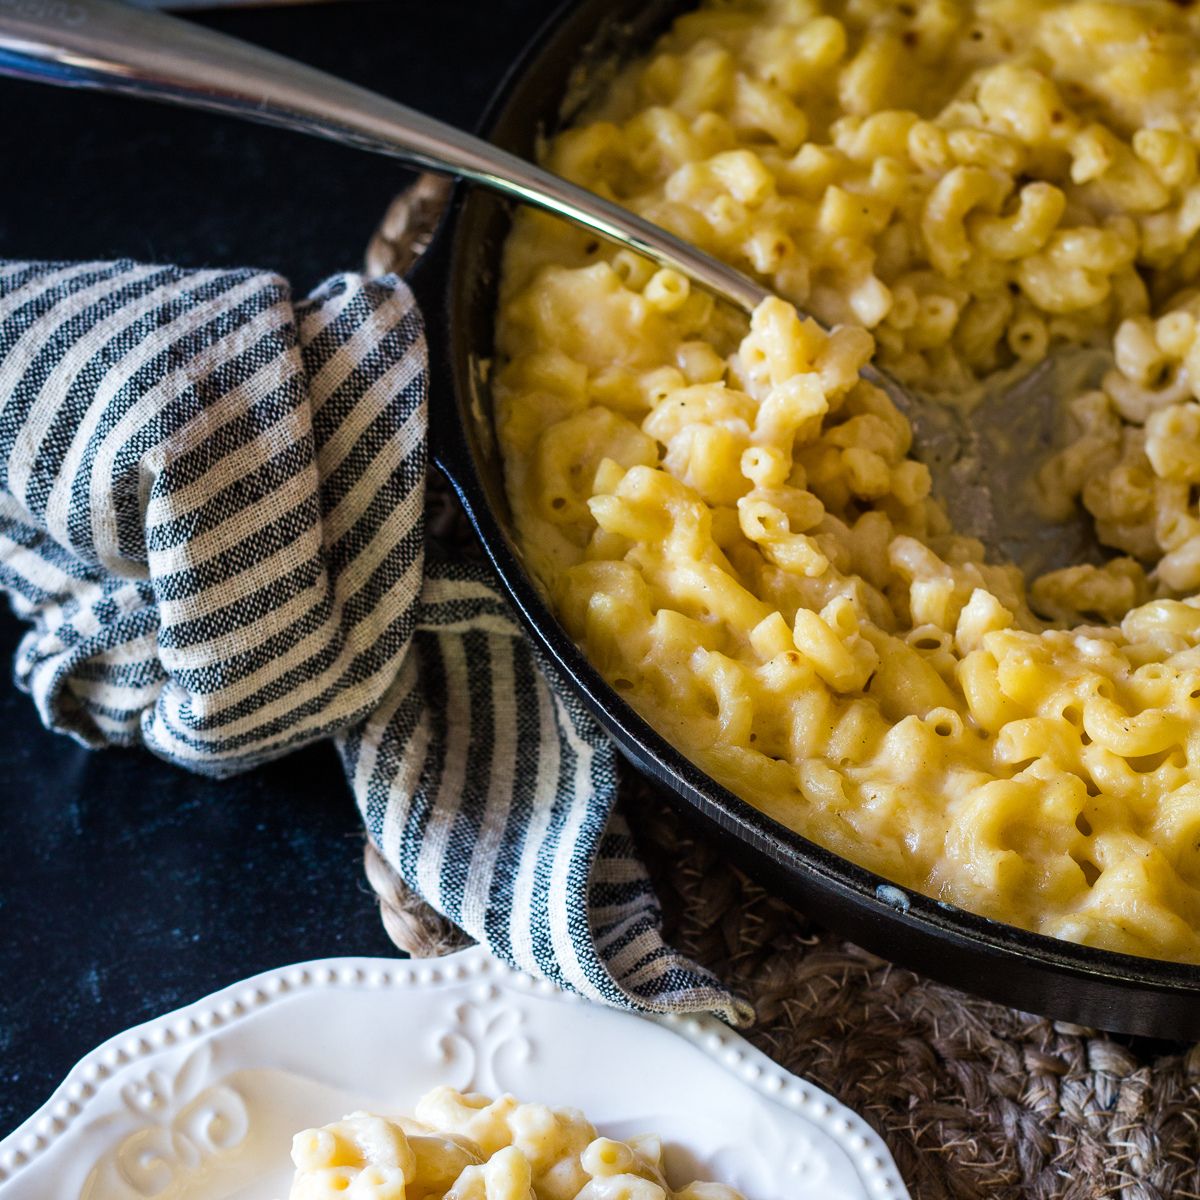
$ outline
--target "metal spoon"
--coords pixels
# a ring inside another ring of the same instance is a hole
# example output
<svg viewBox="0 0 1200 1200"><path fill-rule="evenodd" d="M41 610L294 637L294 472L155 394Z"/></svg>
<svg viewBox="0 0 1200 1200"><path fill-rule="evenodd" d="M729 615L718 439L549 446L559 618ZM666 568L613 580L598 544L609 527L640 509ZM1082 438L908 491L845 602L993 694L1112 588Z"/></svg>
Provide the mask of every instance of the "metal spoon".
<svg viewBox="0 0 1200 1200"><path fill-rule="evenodd" d="M495 146L370 91L268 51L190 23L109 0L0 0L0 73L27 80L121 93L223 112L316 135L405 160L434 171L456 175L551 212L667 266L748 313L773 293L761 284L621 207ZM1045 529L1021 495L1036 463L1026 445L982 445L977 428L960 412L915 393L872 365L862 375L885 390L913 425L916 454L930 466L935 488L958 529L979 537L998 555L1021 561L1021 544L1034 526L1040 527L1039 552L1043 567L1079 560L1081 528L1072 522L1062 526L1063 537ZM1054 423L1054 397L1024 394L1019 403L1045 410L1047 428ZM1005 397L1000 395L988 406L1003 415ZM1089 523L1084 544L1095 544Z"/></svg>

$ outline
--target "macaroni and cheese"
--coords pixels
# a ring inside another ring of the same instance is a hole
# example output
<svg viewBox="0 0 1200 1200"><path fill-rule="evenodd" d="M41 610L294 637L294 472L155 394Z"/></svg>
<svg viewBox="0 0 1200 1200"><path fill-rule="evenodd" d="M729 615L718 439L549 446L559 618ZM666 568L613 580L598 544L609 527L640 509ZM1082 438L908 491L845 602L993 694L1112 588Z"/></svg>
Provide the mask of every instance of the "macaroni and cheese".
<svg viewBox="0 0 1200 1200"><path fill-rule="evenodd" d="M651 1134L623 1142L599 1136L580 1111L519 1102L511 1095L491 1098L442 1086L425 1096L416 1107L416 1120L392 1119L360 1111L333 1124L296 1134L291 1155L297 1170L289 1200L488 1200L743 1200L737 1192L720 1184L695 1182L673 1192L664 1177L661 1140Z"/></svg>
<svg viewBox="0 0 1200 1200"><path fill-rule="evenodd" d="M625 68L583 120L547 145L547 164L765 280L777 293L747 323L681 278L540 213L522 212L507 246L495 382L497 424L520 547L564 622L611 684L704 770L781 822L898 883L998 920L1109 949L1200 963L1200 294L1187 289L1200 279L1200 12L1162 0L724 0L680 17L648 57ZM1035 363L1066 346L1108 349L1110 370L1064 404L1064 440L1036 477L1048 521L1084 505L1112 556L1030 578L951 527L913 450L909 421L858 372L870 359L917 388L969 399L985 377Z"/></svg>

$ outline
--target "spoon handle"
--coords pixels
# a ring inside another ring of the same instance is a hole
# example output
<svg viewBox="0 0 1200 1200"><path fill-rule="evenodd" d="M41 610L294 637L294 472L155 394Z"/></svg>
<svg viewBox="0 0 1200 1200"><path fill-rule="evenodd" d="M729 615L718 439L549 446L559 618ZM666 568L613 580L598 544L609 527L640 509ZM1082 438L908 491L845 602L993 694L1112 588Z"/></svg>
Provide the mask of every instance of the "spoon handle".
<svg viewBox="0 0 1200 1200"><path fill-rule="evenodd" d="M213 110L309 133L405 160L430 170L456 175L551 212L672 268L748 312L769 294L761 285L626 209L480 139L346 81L201 26L108 0L0 0L0 74L64 86L92 88Z"/></svg>

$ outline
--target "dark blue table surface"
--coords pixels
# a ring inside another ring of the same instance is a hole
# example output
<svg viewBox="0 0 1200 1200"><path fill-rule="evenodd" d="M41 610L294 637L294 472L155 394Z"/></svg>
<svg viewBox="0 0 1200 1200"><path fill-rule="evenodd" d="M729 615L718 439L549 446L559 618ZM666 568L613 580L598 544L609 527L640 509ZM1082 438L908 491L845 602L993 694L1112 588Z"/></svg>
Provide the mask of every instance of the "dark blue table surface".
<svg viewBox="0 0 1200 1200"><path fill-rule="evenodd" d="M116 1032L264 969L316 956L393 953L361 873L362 842L356 811L331 747L316 746L236 780L217 783L195 778L136 751L90 752L42 728L27 697L16 692L7 666L0 681L0 1137L36 1108L81 1055ZM351 150L222 118L0 80L0 258L78 258L130 257L195 265L256 265L280 270L304 290L332 271L359 267L364 247L388 200L408 178L397 165ZM236 12L203 20L357 81L452 121L472 125L506 67L554 6L554 0L358 0L354 3ZM0 662L9 663L22 629L5 607L0 616Z"/></svg>

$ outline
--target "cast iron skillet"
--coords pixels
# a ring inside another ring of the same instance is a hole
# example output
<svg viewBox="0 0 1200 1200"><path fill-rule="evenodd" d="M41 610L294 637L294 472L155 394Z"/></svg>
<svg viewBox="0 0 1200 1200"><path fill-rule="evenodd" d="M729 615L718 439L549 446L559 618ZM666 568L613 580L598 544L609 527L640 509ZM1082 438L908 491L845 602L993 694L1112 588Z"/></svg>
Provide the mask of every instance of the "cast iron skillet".
<svg viewBox="0 0 1200 1200"><path fill-rule="evenodd" d="M432 455L455 489L527 631L565 685L577 693L631 762L710 827L732 860L819 921L879 955L962 988L1018 1008L1103 1029L1170 1039L1200 1039L1200 968L1091 949L1006 926L897 887L781 826L709 778L664 740L604 681L558 622L524 568L513 540L501 464L491 425L491 400L483 365L491 356L501 248L511 220L507 204L481 192L460 188L433 259L447 280L443 314L430 313L430 345L454 391L433 396ZM559 10L510 72L482 124L483 135L505 148L530 157L539 134L552 130L578 109L574 99L603 77L603 70L582 74L580 63L600 63L647 46L685 4L674 0L580 0Z"/></svg>

